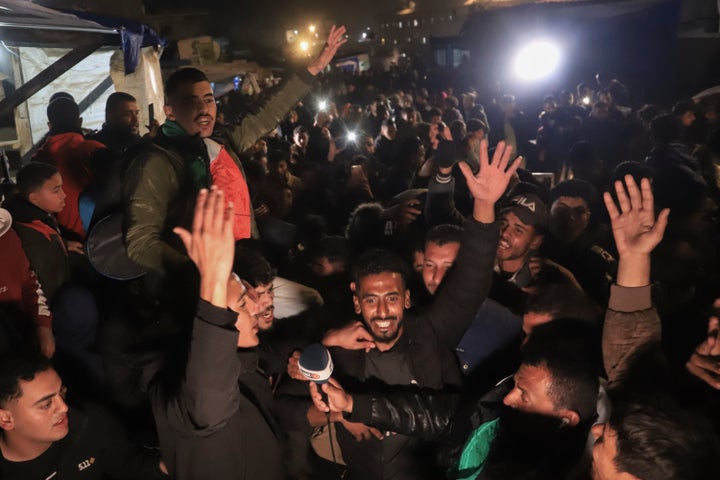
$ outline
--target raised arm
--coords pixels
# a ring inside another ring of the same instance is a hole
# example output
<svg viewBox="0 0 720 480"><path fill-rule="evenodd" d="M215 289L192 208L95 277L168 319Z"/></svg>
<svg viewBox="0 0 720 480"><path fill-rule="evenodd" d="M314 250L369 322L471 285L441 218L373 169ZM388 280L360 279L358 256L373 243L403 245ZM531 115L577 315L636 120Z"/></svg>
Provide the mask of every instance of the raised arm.
<svg viewBox="0 0 720 480"><path fill-rule="evenodd" d="M650 255L652 251L662 239L668 220L669 210L665 209L655 218L652 190L648 179L642 179L640 189L631 175L626 175L624 187L622 182L615 182L615 188L618 199L617 206L608 192L603 195L610 218L619 258L616 284L612 286L610 298L603 331L603 355L609 386L613 386L627 369L629 360L636 351L648 343L659 341L661 336L660 320L651 301L650 272Z"/></svg>
<svg viewBox="0 0 720 480"><path fill-rule="evenodd" d="M487 141L482 141L479 171L475 176L467 163L462 162L460 166L474 200L473 218L466 220L461 246L454 267L441 287L433 304L425 314L437 334L448 347L454 349L464 334L490 290L496 250L499 237L499 229L495 219L494 205L503 194L518 164L517 159L513 160L512 148L500 141L491 161L487 151Z"/></svg>
<svg viewBox="0 0 720 480"><path fill-rule="evenodd" d="M333 24L324 48L318 56L305 70L292 74L278 91L270 97L265 104L257 114L246 116L241 123L232 130L232 141L237 151L243 151L250 147L256 140L272 131L284 118L288 111L302 99L307 93L315 76L327 67L332 60L340 46L346 42L345 34L346 30L344 26L337 28Z"/></svg>
<svg viewBox="0 0 720 480"><path fill-rule="evenodd" d="M233 205L226 207L223 193L214 188L209 192L203 189L198 195L191 232L181 228L173 229L183 241L189 256L198 268L200 275L200 301L194 322L185 377L178 395L170 400L168 416L175 427L190 431L209 433L223 426L237 409L240 394L237 383L241 368L237 355L238 332L235 326L237 315L227 309L227 284L230 277L234 252L233 223Z"/></svg>

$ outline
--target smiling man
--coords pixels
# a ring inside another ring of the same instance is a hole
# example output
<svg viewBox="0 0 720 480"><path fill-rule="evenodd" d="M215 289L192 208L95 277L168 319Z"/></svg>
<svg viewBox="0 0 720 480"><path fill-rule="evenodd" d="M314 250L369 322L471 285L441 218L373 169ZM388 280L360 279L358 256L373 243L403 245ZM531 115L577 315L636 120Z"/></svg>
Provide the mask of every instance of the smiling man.
<svg viewBox="0 0 720 480"><path fill-rule="evenodd" d="M439 390L448 385L460 385L460 374L452 351L466 330L489 291L498 236L494 205L503 193L518 163L511 160L513 150L500 143L491 162L487 153L487 142L483 141L479 173L475 176L467 164L460 165L474 199L473 215L465 224L455 267L449 272L443 288L439 290L432 304L421 312L407 312L410 305L410 292L407 286L407 267L400 256L385 250L370 250L358 258L353 269L351 285L355 313L360 316L376 347L368 351L333 348L334 375L360 392L376 384L387 388L415 386ZM442 475L430 457L416 454L423 442L405 435L392 435L380 440L377 433L361 423L344 422L338 419L337 436L347 468L347 479L407 478L412 479L438 478ZM317 408L312 406L307 418L314 427L312 418L319 418L318 424L324 422L324 415L316 416ZM327 346L334 346L330 336L326 336ZM366 439L359 444L357 439Z"/></svg>
<svg viewBox="0 0 720 480"><path fill-rule="evenodd" d="M0 477L6 480L25 479L47 479L52 478L98 480L106 478L123 479L159 479L168 478L161 470L159 459L153 455L133 453L120 429L101 412L89 409L84 412L69 407L65 401L65 389L60 378L47 359L41 357L12 355L0 358Z"/></svg>
<svg viewBox="0 0 720 480"><path fill-rule="evenodd" d="M500 212L500 239L497 250L496 272L510 282L521 288L527 286L531 279L529 261L543 242L544 234L548 224L548 214L546 205L537 195L529 193L512 197L508 206Z"/></svg>
<svg viewBox="0 0 720 480"><path fill-rule="evenodd" d="M124 182L124 206L125 210L124 237L128 256L137 263L166 277L169 270L190 263L181 246L170 232L172 227L179 225L189 228L196 195L199 190L213 185L225 190L227 200L234 202L235 212L233 227L235 240L258 236L247 185L238 155L253 145L256 140L272 130L309 90L314 76L326 67L345 40L345 27L332 27L324 49L306 69L289 75L285 84L269 97L257 114L248 115L237 125L224 129L216 126L217 107L210 82L203 72L194 68L183 68L170 75L166 82L164 112L167 119L152 143L145 146L129 167Z"/></svg>

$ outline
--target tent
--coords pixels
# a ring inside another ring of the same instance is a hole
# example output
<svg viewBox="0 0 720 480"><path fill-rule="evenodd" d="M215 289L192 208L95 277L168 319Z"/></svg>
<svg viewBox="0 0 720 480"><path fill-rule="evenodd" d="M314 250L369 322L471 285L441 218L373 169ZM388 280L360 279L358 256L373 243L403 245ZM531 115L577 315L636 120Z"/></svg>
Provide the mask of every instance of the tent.
<svg viewBox="0 0 720 480"><path fill-rule="evenodd" d="M145 26L129 20L59 11L21 0L0 0L0 79L2 83L0 107L0 146L17 150L23 155L29 156L47 131L45 110L50 96L57 91L65 91L73 95L81 109L84 128L100 128L104 117L104 104L108 95L117 89L133 94L141 105L162 101L162 85L159 62L163 40ZM14 125L8 125L7 118L14 120Z"/></svg>

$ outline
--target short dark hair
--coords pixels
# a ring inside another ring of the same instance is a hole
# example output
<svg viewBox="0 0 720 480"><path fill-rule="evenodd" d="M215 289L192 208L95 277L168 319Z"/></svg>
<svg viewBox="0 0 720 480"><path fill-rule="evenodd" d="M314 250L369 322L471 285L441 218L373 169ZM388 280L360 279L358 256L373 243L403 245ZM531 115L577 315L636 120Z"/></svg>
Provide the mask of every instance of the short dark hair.
<svg viewBox="0 0 720 480"><path fill-rule="evenodd" d="M349 242L345 237L334 235L330 235L321 239L315 244L308 248L308 258L312 259L325 257L331 262L342 262L346 263L350 260L352 251Z"/></svg>
<svg viewBox="0 0 720 480"><path fill-rule="evenodd" d="M593 418L597 413L597 399L599 391L599 378L601 359L601 352L599 331L583 322L572 319L560 319L535 327L522 351L522 365L541 366L547 369L552 377L552 382L548 389L548 394L556 408L567 409L577 412L582 422Z"/></svg>
<svg viewBox="0 0 720 480"><path fill-rule="evenodd" d="M652 167L640 162L632 161L625 161L616 166L613 173L613 181L619 181L624 182L625 175L631 175L637 184L639 185L642 178L646 178L652 180L654 174ZM615 194L613 187L609 190L613 194Z"/></svg>
<svg viewBox="0 0 720 480"><path fill-rule="evenodd" d="M245 242L241 241L236 248L233 270L240 278L248 282L253 288L273 282L277 274L275 270L263 256L259 248L249 242Z"/></svg>
<svg viewBox="0 0 720 480"><path fill-rule="evenodd" d="M308 131L308 130L305 126L301 125L299 125L295 127L293 131L293 135L297 135L303 133L307 133Z"/></svg>
<svg viewBox="0 0 720 480"><path fill-rule="evenodd" d="M695 103L690 99L684 99L677 102L673 105L672 110L673 115L678 116L683 116L686 112L691 111L695 111L696 107Z"/></svg>
<svg viewBox="0 0 720 480"><path fill-rule="evenodd" d="M586 203L591 210L595 205L595 200L597 192L594 186L590 183L586 181L578 179L570 179L559 183L550 190L550 206L561 196L572 197L577 197L582 198Z"/></svg>
<svg viewBox="0 0 720 480"><path fill-rule="evenodd" d="M57 168L50 164L42 162L31 162L20 169L17 174L16 181L20 196L27 200L30 194L42 188L43 184L60 171Z"/></svg>
<svg viewBox="0 0 720 480"><path fill-rule="evenodd" d="M79 128L80 111L78 106L73 99L65 97L59 97L49 103L46 111L48 120L51 125L51 129L55 132L60 132L67 131Z"/></svg>
<svg viewBox="0 0 720 480"><path fill-rule="evenodd" d="M599 306L582 290L576 286L556 268L549 267L542 268L537 282L532 282L536 289L526 300L525 312L530 313L549 314L552 319L573 318L599 327L603 313Z"/></svg>
<svg viewBox="0 0 720 480"><path fill-rule="evenodd" d="M437 225L428 230L425 240L425 246L429 243L434 243L440 246L454 242L461 243L463 231L461 227L451 224L443 224L441 225Z"/></svg>
<svg viewBox="0 0 720 480"><path fill-rule="evenodd" d="M428 114L428 116L431 118L435 116L442 116L442 113L440 109L436 108L431 108Z"/></svg>
<svg viewBox="0 0 720 480"><path fill-rule="evenodd" d="M695 480L710 478L720 478L720 469L717 464L720 448L716 437L705 421L688 412L671 405L660 406L636 403L630 403L617 405L613 401L613 411L608 424L617 432L617 451L614 462L619 472L625 472L642 479Z"/></svg>
<svg viewBox="0 0 720 480"><path fill-rule="evenodd" d="M135 97L125 92L115 92L107 97L105 110L106 114L115 110L120 107L121 104L129 102L133 102L138 103Z"/></svg>
<svg viewBox="0 0 720 480"><path fill-rule="evenodd" d="M395 253L385 249L371 249L361 255L354 263L352 271L352 280L357 286L362 279L368 276L383 273L396 273L400 274L404 287L406 283L408 272L407 266L400 256Z"/></svg>
<svg viewBox="0 0 720 480"><path fill-rule="evenodd" d="M205 81L210 82L204 72L196 68L190 67L185 67L175 71L167 78L164 89L165 89L166 104L168 98L174 94L178 90L181 85L188 84L192 84Z"/></svg>
<svg viewBox="0 0 720 480"><path fill-rule="evenodd" d="M0 408L4 408L8 402L21 396L22 392L20 386L20 381L32 381L38 373L43 372L51 368L50 360L39 354L13 354L3 355L0 359L0 364L2 367L0 370Z"/></svg>
<svg viewBox="0 0 720 480"><path fill-rule="evenodd" d="M676 117L670 114L662 114L653 119L650 124L650 128L653 138L657 141L663 143L668 143L676 141L680 137L681 129L679 121Z"/></svg>

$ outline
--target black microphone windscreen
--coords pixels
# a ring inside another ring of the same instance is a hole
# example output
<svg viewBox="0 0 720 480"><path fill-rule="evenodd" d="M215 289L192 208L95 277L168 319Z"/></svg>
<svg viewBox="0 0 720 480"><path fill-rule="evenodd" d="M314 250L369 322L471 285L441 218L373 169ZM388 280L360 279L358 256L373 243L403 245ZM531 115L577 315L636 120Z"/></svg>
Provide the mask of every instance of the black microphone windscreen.
<svg viewBox="0 0 720 480"><path fill-rule="evenodd" d="M319 343L315 343L310 345L303 350L298 363L301 374L313 382L321 384L327 382L331 375L333 370L333 363L330 355L327 349Z"/></svg>

